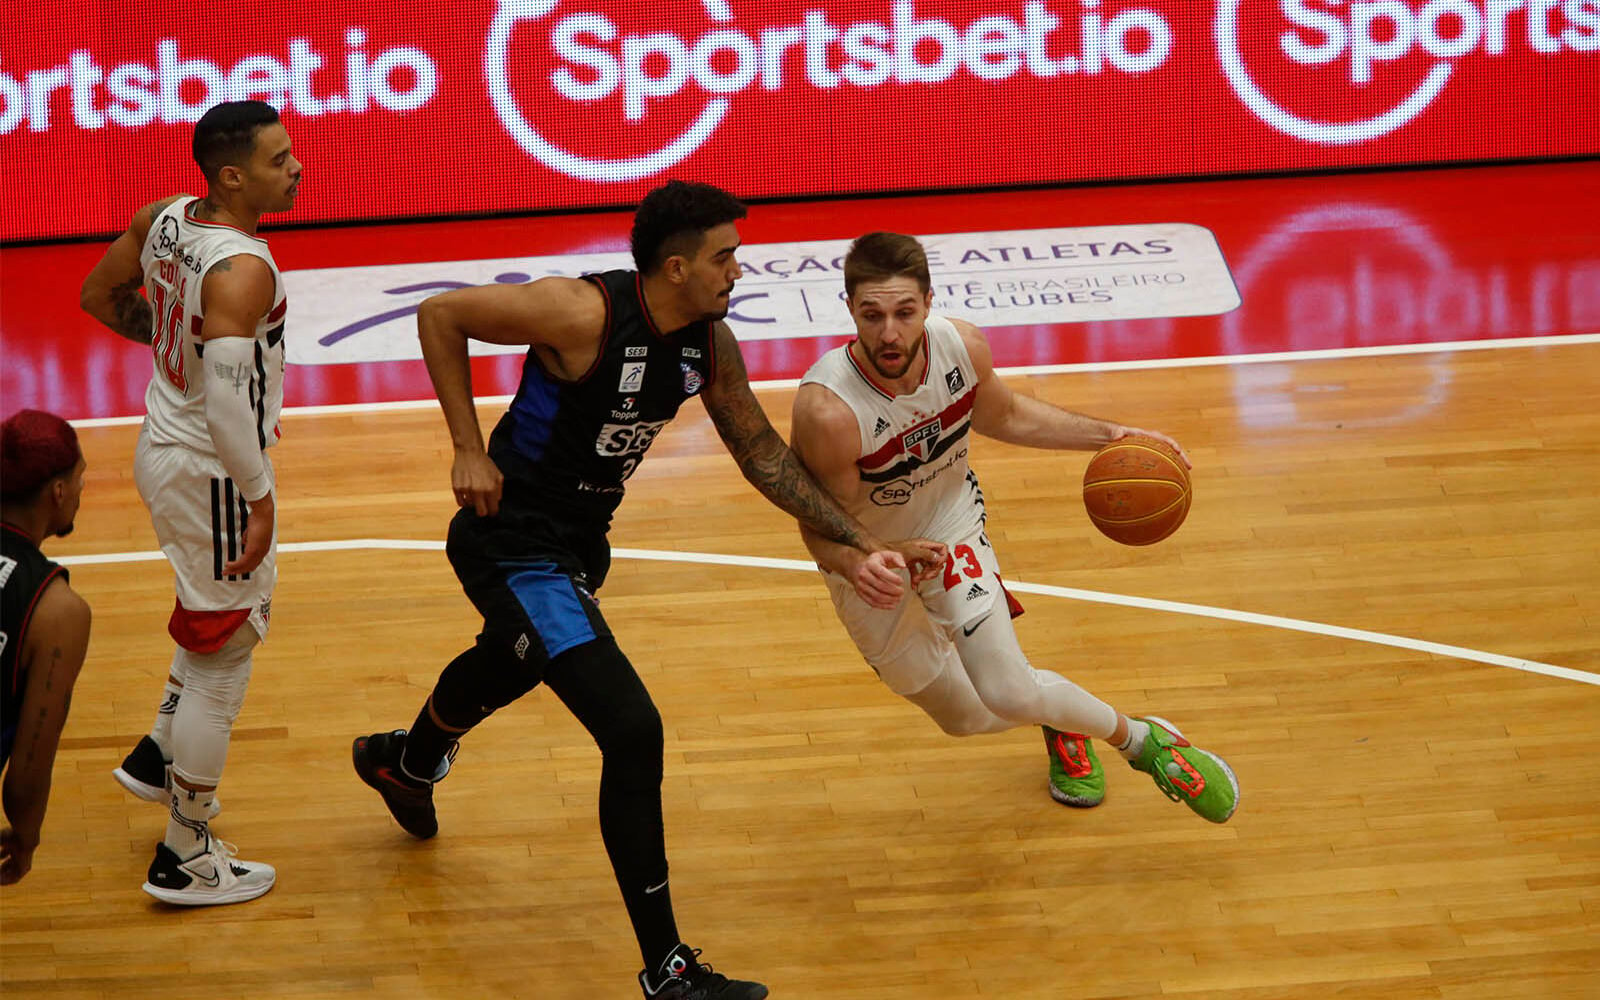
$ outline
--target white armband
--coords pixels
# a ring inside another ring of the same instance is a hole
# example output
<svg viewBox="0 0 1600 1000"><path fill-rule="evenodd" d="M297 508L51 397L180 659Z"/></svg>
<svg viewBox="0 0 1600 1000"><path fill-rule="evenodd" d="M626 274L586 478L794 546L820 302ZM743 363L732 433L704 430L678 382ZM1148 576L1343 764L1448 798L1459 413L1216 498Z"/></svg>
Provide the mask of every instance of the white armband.
<svg viewBox="0 0 1600 1000"><path fill-rule="evenodd" d="M253 337L223 336L204 341L202 363L204 371L205 417L214 448L229 476L247 501L254 502L267 494L272 488L271 475L259 442L258 418L252 401L253 371L255 343Z"/></svg>

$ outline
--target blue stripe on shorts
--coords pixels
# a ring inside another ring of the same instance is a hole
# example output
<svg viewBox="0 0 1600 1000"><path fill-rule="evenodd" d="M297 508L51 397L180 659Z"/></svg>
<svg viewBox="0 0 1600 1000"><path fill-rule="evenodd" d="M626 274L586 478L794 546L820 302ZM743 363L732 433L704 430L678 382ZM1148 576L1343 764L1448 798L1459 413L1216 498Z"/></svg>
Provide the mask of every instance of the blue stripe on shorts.
<svg viewBox="0 0 1600 1000"><path fill-rule="evenodd" d="M559 571L554 564L541 563L509 574L506 582L521 605L545 647L547 658L553 658L565 651L598 638L569 576Z"/></svg>

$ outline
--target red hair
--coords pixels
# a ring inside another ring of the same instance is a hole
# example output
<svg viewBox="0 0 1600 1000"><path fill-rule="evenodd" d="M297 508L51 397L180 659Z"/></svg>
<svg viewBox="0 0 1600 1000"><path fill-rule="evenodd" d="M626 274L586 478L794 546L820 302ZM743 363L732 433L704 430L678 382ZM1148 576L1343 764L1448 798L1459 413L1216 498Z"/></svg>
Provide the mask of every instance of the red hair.
<svg viewBox="0 0 1600 1000"><path fill-rule="evenodd" d="M30 500L51 480L73 469L82 456L75 430L67 421L53 414L37 410L23 409L4 421L0 431L0 496L9 501Z"/></svg>

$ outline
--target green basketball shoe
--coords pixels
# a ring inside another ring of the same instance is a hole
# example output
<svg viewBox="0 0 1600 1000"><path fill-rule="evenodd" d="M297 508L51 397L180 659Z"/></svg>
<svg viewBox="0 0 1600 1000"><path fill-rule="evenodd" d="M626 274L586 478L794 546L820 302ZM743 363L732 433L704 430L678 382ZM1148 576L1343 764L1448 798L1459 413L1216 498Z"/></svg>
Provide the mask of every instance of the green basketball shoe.
<svg viewBox="0 0 1600 1000"><path fill-rule="evenodd" d="M1086 808L1099 805L1105 797L1105 777L1089 738L1080 734L1058 731L1046 726L1043 730L1050 761L1049 792L1053 800L1073 807Z"/></svg>
<svg viewBox="0 0 1600 1000"><path fill-rule="evenodd" d="M1233 814L1238 804L1239 793L1237 779L1225 761L1214 753L1192 746L1171 723L1158 717L1146 717L1140 720L1150 724L1150 732L1137 759L1129 762L1131 767L1149 774L1164 794L1174 801L1183 802L1204 819L1216 823L1226 822Z"/></svg>

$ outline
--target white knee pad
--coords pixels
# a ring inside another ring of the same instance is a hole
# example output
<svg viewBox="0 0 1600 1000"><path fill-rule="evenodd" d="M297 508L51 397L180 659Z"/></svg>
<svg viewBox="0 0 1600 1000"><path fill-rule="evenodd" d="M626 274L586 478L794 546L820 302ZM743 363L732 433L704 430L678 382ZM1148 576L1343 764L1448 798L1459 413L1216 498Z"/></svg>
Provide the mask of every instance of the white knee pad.
<svg viewBox="0 0 1600 1000"><path fill-rule="evenodd" d="M232 726L242 706L252 668L252 655L259 638L254 629L243 627L216 653L200 654L180 649L178 658L182 661L184 690L172 723L173 771L189 785L214 787L219 781L225 763Z"/></svg>

